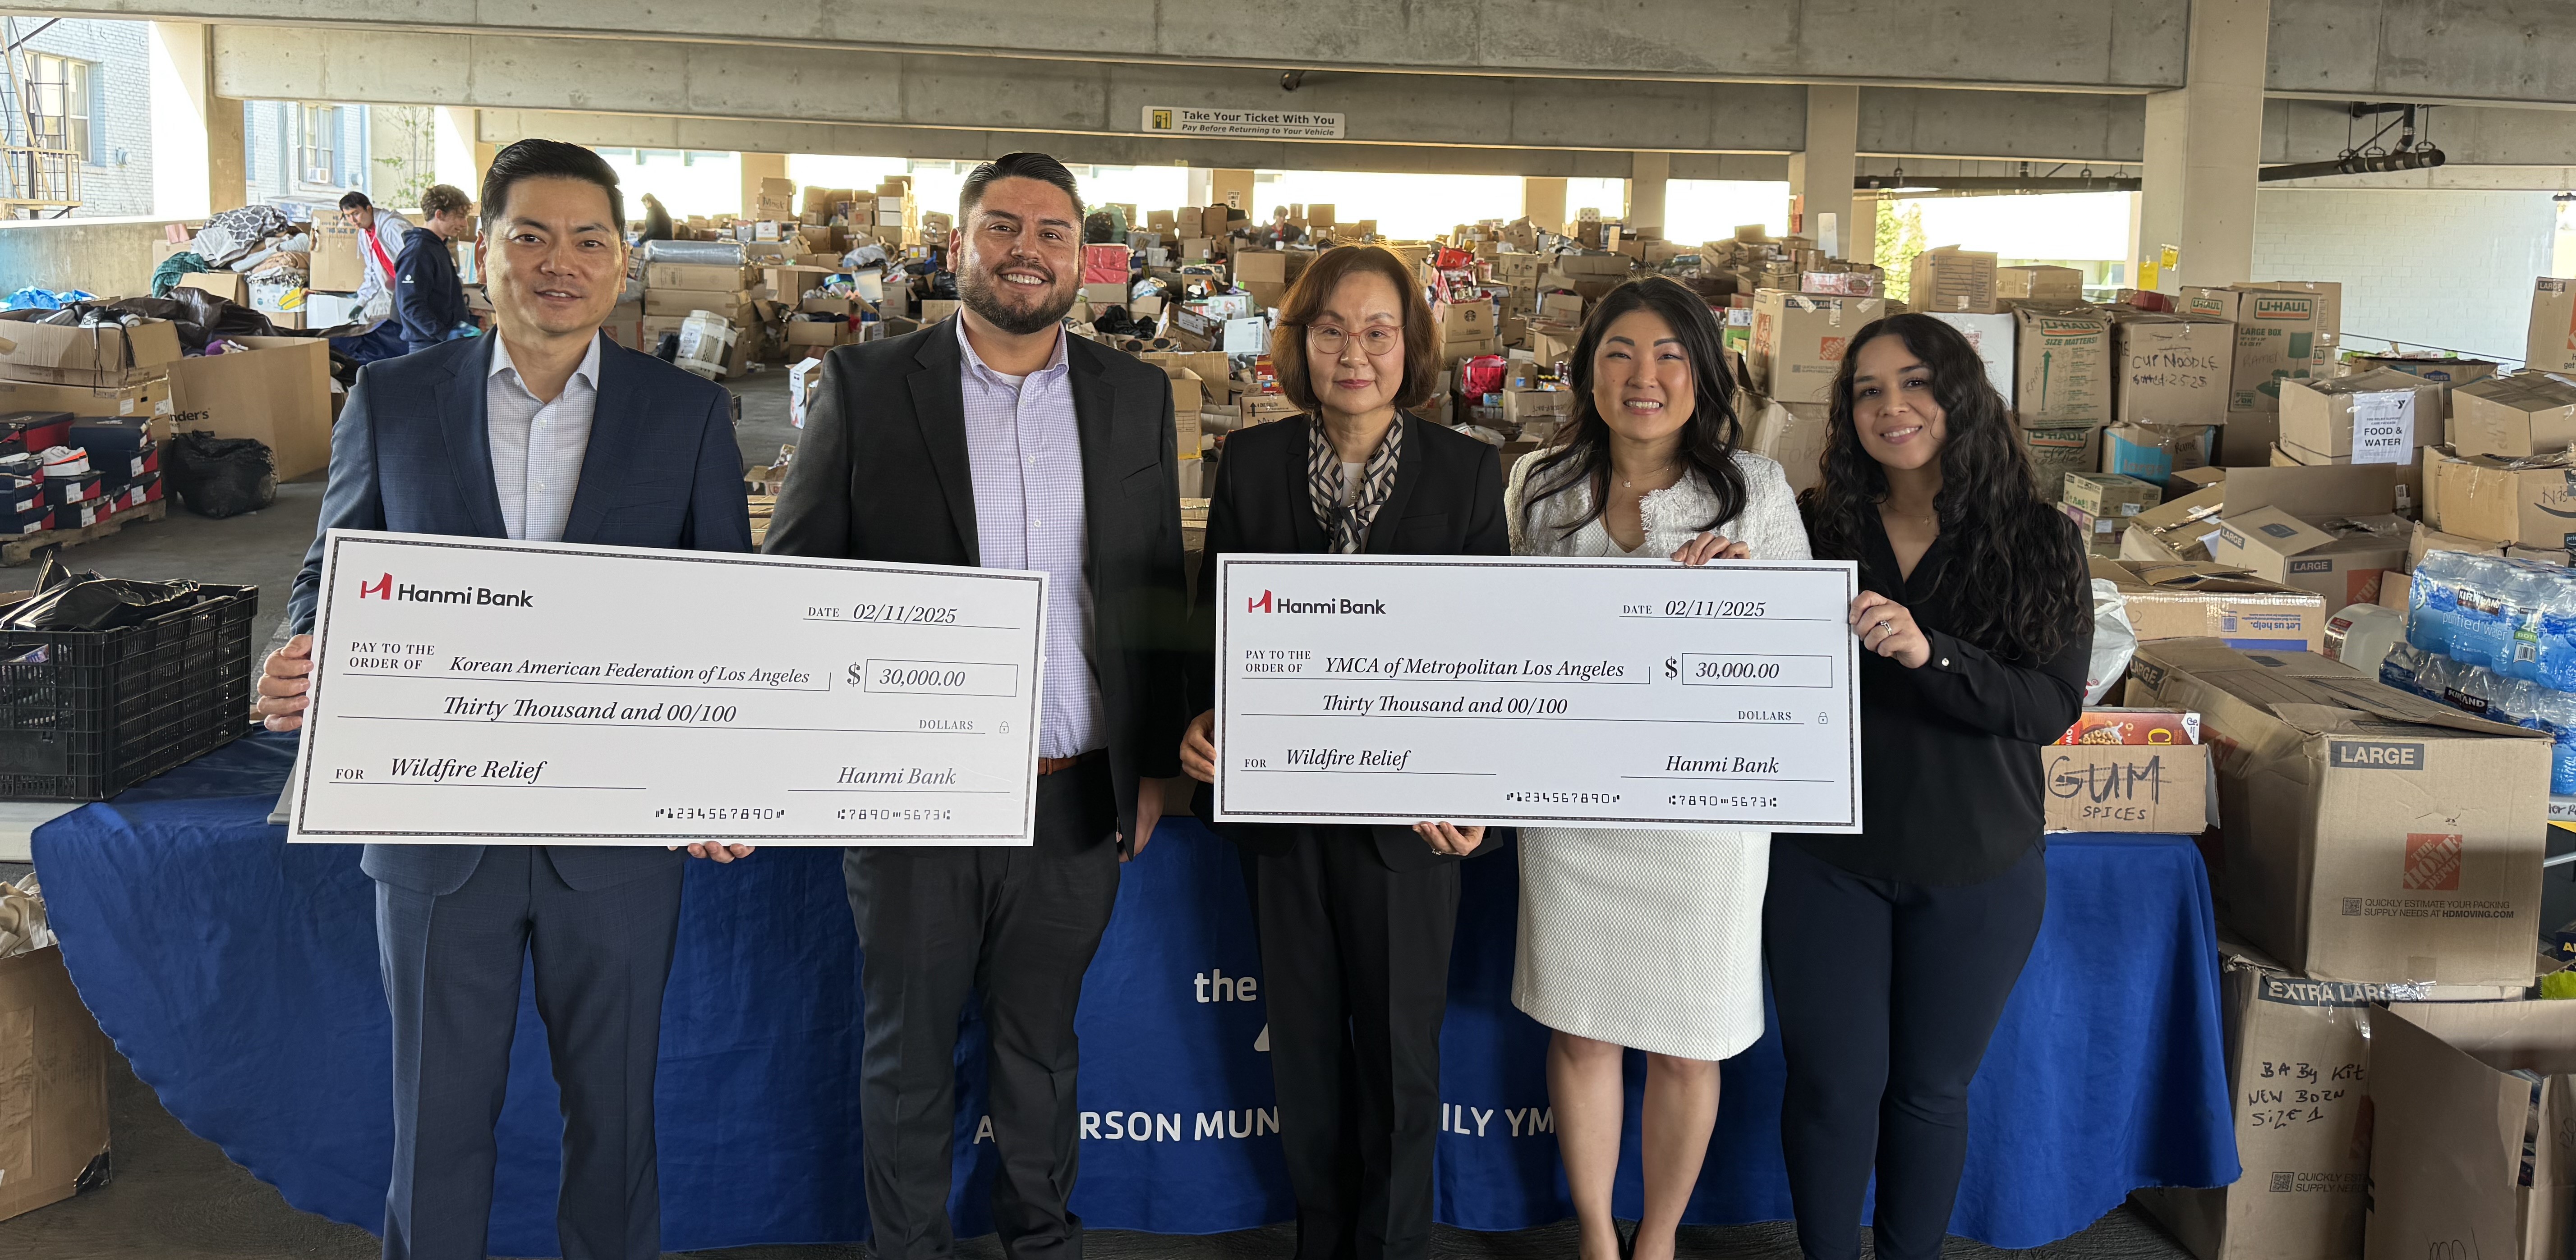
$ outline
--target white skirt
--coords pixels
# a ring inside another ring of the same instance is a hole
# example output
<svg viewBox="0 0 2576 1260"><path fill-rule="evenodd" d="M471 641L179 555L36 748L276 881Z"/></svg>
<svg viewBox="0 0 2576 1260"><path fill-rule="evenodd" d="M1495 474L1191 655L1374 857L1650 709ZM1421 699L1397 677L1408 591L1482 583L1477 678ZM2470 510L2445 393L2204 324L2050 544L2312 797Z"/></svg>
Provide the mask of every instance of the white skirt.
<svg viewBox="0 0 2576 1260"><path fill-rule="evenodd" d="M1764 1032L1761 919L1771 841L1770 833L1524 828L1520 833L1521 893L1513 995L1515 1006L1552 1029L1645 1051L1698 1060L1728 1059L1748 1047Z"/></svg>

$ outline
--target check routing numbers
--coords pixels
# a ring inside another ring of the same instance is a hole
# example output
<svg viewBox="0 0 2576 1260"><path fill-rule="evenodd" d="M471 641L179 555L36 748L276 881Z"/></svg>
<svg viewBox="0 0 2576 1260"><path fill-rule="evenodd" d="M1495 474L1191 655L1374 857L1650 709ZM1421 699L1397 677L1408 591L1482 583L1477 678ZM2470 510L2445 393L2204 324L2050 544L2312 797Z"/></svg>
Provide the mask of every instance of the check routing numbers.
<svg viewBox="0 0 2576 1260"><path fill-rule="evenodd" d="M1844 624L1857 577L1852 565L1835 562L1726 562L1692 569L1657 560L1316 557L1226 557L1220 565L1218 819L1225 821L1469 822L1854 831L1859 821L1853 642Z"/></svg>
<svg viewBox="0 0 2576 1260"><path fill-rule="evenodd" d="M1027 843L1034 775L1042 574L335 532L326 548L326 592L317 616L317 681L294 806L296 839L478 842L507 837L558 843L634 843L720 837L754 843Z"/></svg>

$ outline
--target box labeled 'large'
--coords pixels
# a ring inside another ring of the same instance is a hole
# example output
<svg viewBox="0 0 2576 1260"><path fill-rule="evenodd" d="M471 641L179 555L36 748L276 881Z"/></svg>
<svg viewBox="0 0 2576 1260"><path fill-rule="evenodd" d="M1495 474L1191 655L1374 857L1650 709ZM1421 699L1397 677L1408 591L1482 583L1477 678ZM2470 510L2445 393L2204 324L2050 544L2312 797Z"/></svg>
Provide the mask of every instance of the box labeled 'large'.
<svg viewBox="0 0 2576 1260"><path fill-rule="evenodd" d="M2491 722L2389 687L2335 661L2307 653L2243 652L2206 639L2142 643L2132 664L2129 702L2198 711L2218 765L2225 887L2234 926L2287 965L2315 978L2385 983L2424 982L2528 987L2535 973L2543 853L2551 747L2547 733Z"/></svg>

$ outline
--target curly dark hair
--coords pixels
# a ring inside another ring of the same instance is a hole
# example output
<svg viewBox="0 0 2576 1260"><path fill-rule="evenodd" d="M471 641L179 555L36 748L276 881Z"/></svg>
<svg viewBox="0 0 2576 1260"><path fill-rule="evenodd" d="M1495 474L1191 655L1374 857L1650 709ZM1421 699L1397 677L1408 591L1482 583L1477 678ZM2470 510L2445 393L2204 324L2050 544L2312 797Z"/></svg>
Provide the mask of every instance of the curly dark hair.
<svg viewBox="0 0 2576 1260"><path fill-rule="evenodd" d="M2026 660L2046 659L2083 632L2091 617L2086 554L2076 527L2044 500L2006 404L1989 383L1981 358L1959 330L1925 313L1906 313L1871 322L1851 338L1833 384L1821 482L1799 496L1814 556L1866 562L1862 545L1868 519L1890 492L1884 470L1860 443L1854 422L1853 380L1861 349L1880 336L1897 336L1927 370L1947 433L1939 453L1942 487L1935 499L1940 532L1952 548L1941 576L1957 621L1941 628L1990 652ZM1898 575L1880 576L1893 587Z"/></svg>
<svg viewBox="0 0 2576 1260"><path fill-rule="evenodd" d="M1584 483L1591 488L1589 512L1564 528L1570 533L1599 518L1607 504L1611 462L1608 425L1593 402L1594 359L1611 323L1638 310L1659 316L1672 328L1692 367L1694 406L1685 423L1680 448L1681 460L1709 489L1718 504L1716 514L1701 529L1714 529L1739 515L1749 496L1744 478L1733 457L1741 440L1741 426L1730 401L1731 384L1722 349L1722 336L1704 299L1669 277L1650 276L1623 283L1604 297L1587 320L1570 358L1573 422L1531 467L1521 508L1526 523L1540 502Z"/></svg>

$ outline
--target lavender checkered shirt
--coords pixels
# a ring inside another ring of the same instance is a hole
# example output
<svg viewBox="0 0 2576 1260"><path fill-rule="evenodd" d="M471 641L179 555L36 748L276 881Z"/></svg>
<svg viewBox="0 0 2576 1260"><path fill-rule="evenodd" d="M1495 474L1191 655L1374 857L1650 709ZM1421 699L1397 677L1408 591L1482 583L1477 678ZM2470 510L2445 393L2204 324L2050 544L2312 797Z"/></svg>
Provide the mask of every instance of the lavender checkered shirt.
<svg viewBox="0 0 2576 1260"><path fill-rule="evenodd" d="M541 404L525 386L498 333L491 334L492 355L487 384L488 440L497 496L509 539L561 542L578 485L594 420L601 359L600 340L595 334L583 360L554 401Z"/></svg>
<svg viewBox="0 0 2576 1260"><path fill-rule="evenodd" d="M956 335L961 349L961 386L981 563L984 567L1045 571L1049 576L1039 756L1049 758L1069 757L1105 746L1102 699L1091 663L1094 634L1093 599L1083 570L1088 541L1078 430L1063 332L1046 367L1021 379L995 372L978 357L958 318Z"/></svg>

